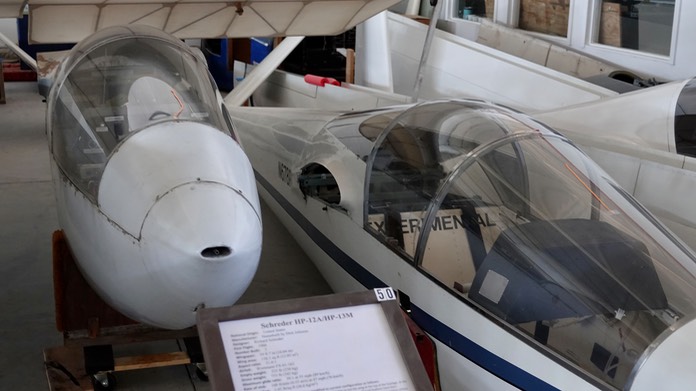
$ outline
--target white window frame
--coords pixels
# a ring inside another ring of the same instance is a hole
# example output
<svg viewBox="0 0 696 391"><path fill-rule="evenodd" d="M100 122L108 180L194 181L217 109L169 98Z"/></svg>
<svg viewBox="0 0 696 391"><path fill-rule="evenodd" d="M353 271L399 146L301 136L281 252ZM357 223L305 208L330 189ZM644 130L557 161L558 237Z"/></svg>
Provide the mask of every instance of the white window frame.
<svg viewBox="0 0 696 391"><path fill-rule="evenodd" d="M565 37L526 30L519 27L520 12L521 6L521 0L496 0L496 11L505 3L506 9L500 12L505 18L505 22L495 19L499 23L503 23L511 27L513 27L533 36L542 38L548 41L559 44L569 46L572 41L571 37L573 30L575 15L577 15L576 8L577 3L583 0L570 0L567 31Z"/></svg>
<svg viewBox="0 0 696 391"><path fill-rule="evenodd" d="M469 20L458 16L458 4L460 0L438 0L441 1L447 1L445 4L446 14L445 19L452 20L460 22L460 21L476 23L478 22L475 20ZM496 16L498 13L498 4L502 2L504 3L507 0L494 0L494 7L492 20L497 22Z"/></svg>
<svg viewBox="0 0 696 391"><path fill-rule="evenodd" d="M675 0L674 13L670 43L669 55L658 54L634 49L617 47L600 43L598 41L599 28L601 19L601 7L603 0L582 0L589 2L590 8L585 25L587 26L584 46L588 47L601 53L619 53L647 60L658 61L670 64L674 64L676 59L677 43L677 37L679 30L682 0Z"/></svg>

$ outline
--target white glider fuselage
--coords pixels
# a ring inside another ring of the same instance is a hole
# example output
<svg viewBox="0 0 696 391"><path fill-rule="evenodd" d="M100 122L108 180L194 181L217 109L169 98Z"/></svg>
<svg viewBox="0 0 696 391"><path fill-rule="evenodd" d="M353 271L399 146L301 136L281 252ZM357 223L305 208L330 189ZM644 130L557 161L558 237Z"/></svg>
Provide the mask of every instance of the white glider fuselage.
<svg viewBox="0 0 696 391"><path fill-rule="evenodd" d="M559 135L517 113L473 101L444 101L359 112L340 113L327 111L254 108L231 109L232 119L252 160L262 196L321 271L334 290L345 291L389 285L399 290L401 303L436 343L442 390L584 390L607 389L647 390L668 379L653 374L670 367L670 388L679 388L694 383L693 371L674 368L674 361L686 360L694 346L688 336L694 326L696 284L694 256L583 154Z"/></svg>
<svg viewBox="0 0 696 391"><path fill-rule="evenodd" d="M261 249L261 224L259 203L252 169L226 116L225 108L204 63L182 42L158 30L141 26L128 26L103 30L79 43L59 66L48 100L47 126L53 162L53 171L59 220L80 270L93 288L107 303L134 320L162 328L179 329L195 325L196 308L232 305L247 288L257 268Z"/></svg>

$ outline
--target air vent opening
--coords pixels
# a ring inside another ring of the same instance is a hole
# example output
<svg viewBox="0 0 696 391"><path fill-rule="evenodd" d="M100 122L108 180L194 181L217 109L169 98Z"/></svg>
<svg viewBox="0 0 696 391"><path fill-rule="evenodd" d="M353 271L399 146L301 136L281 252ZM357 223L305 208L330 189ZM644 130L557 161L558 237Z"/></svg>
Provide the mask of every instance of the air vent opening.
<svg viewBox="0 0 696 391"><path fill-rule="evenodd" d="M216 246L214 247L209 247L205 249L201 252L201 256L205 258L218 258L225 257L231 254L231 249L226 246Z"/></svg>

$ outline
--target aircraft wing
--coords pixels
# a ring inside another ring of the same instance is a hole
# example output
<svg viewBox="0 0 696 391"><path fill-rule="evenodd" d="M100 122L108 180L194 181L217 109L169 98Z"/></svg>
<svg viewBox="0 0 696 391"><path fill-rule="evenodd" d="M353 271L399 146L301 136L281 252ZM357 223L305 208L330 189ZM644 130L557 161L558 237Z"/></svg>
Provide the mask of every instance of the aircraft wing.
<svg viewBox="0 0 696 391"><path fill-rule="evenodd" d="M28 4L30 21L29 38L30 43L74 43L103 28L115 25L144 24L158 28L179 38L198 38L275 36L337 35L400 1L398 0L318 0L312 1L290 0L248 0L233 2L226 0L20 0L0 0L0 18L14 18L22 16L24 8Z"/></svg>

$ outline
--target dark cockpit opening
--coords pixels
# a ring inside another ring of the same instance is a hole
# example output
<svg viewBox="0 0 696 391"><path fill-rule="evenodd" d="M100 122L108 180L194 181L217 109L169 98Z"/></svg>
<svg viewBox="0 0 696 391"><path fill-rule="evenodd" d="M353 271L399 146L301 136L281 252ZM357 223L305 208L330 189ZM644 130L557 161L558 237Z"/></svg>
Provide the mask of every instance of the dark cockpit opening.
<svg viewBox="0 0 696 391"><path fill-rule="evenodd" d="M675 140L677 153L685 156L696 157L696 80L692 79L683 88L677 102L675 112Z"/></svg>
<svg viewBox="0 0 696 391"><path fill-rule="evenodd" d="M304 196L318 198L331 205L338 205L341 200L341 195L339 187L334 177L327 168L320 164L314 163L308 165L304 168L299 176L299 186Z"/></svg>

